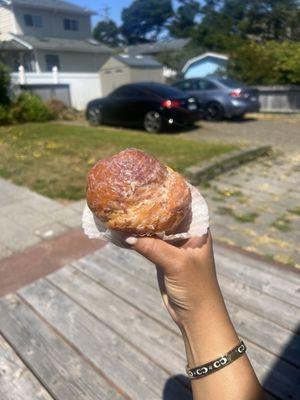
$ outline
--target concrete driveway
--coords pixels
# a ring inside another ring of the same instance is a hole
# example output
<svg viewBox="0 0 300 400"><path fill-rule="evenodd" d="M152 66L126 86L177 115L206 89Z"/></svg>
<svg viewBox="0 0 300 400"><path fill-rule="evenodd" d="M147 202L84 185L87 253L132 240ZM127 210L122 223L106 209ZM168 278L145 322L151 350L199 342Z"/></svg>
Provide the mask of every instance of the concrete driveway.
<svg viewBox="0 0 300 400"><path fill-rule="evenodd" d="M249 118L242 122L232 122L226 121L218 123L201 122L200 128L185 134L193 140L214 140L245 145L271 145L275 152L271 157L256 160L229 172L220 175L209 183L209 187L199 187L209 205L212 233L219 240L262 255L277 261L300 268L299 236L300 226L300 116L261 116L256 119Z"/></svg>
<svg viewBox="0 0 300 400"><path fill-rule="evenodd" d="M275 149L287 152L300 150L300 115L285 115L281 116L275 115L250 115L242 121L226 121L211 123L213 122L200 121L199 128L189 132L182 133L183 136L192 138L196 140L211 140L213 139L224 142L237 143L244 145L250 144L253 145L271 145Z"/></svg>

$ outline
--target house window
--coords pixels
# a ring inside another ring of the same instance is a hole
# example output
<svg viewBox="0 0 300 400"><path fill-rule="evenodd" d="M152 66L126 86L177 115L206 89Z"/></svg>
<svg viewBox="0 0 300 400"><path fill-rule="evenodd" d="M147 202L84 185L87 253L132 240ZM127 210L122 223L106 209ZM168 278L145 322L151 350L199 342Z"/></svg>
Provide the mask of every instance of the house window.
<svg viewBox="0 0 300 400"><path fill-rule="evenodd" d="M67 18L63 20L64 28L64 30L73 31L79 31L79 21L77 20L69 19Z"/></svg>
<svg viewBox="0 0 300 400"><path fill-rule="evenodd" d="M46 71L52 71L52 69L55 65L59 70L60 68L59 55L50 54L46 54L45 56L46 66Z"/></svg>
<svg viewBox="0 0 300 400"><path fill-rule="evenodd" d="M25 14L24 17L25 25L27 26L41 28L43 27L43 21L41 16L37 15Z"/></svg>

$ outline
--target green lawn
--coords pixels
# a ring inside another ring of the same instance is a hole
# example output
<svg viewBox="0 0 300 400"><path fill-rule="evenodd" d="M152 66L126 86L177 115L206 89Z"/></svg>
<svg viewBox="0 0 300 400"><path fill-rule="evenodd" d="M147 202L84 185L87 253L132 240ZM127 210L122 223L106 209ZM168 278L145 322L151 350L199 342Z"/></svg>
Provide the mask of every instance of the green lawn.
<svg viewBox="0 0 300 400"><path fill-rule="evenodd" d="M49 123L50 124L28 124L6 127L0 127L0 175L11 180L17 184L26 186L35 191L52 198L75 200L83 198L85 194L86 173L98 159L118 152L127 147L135 147L149 152L179 172L184 173L185 168L189 166L236 148L234 146L195 141L170 134L153 135L143 132L101 127L97 128Z"/></svg>

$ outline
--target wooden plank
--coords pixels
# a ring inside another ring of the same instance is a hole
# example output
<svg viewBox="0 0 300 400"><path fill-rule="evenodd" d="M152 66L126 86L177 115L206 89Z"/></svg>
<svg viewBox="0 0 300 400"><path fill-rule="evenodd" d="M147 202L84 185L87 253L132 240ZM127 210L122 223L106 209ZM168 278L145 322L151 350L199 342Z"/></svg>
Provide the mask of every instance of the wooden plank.
<svg viewBox="0 0 300 400"><path fill-rule="evenodd" d="M54 400L50 395L28 368L27 368L4 338L0 334L0 398L3 400Z"/></svg>
<svg viewBox="0 0 300 400"><path fill-rule="evenodd" d="M40 280L18 291L21 296L58 331L93 363L97 368L102 370L105 376L109 376L116 386L121 388L131 400L139 400L143 398L159 398L170 375L111 329L77 304L46 280ZM190 398L190 393L187 388L175 380L169 388L171 398L176 400Z"/></svg>
<svg viewBox="0 0 300 400"><path fill-rule="evenodd" d="M58 400L97 400L101 399L106 400L121 400L127 398L118 393L116 389L111 386L109 382L100 375L60 337L26 305L15 295L9 295L0 299L0 319L6 323L1 326L3 335L8 339L10 343L24 361L47 389L54 398Z"/></svg>
<svg viewBox="0 0 300 400"><path fill-rule="evenodd" d="M299 285L300 277L299 271L296 270L294 271L289 268L282 267L274 265L265 261L257 259L253 257L248 256L244 254L226 247L221 244L215 244L214 249L215 253L228 257L236 262L240 263L240 265L247 264L249 267L263 271L269 274L277 276L281 278L284 277L288 281Z"/></svg>
<svg viewBox="0 0 300 400"><path fill-rule="evenodd" d="M116 268L106 260L100 259L96 262L90 260L86 261L84 258L74 262L71 264L77 269L84 273L109 290L120 298L128 302L146 314L166 327L177 333L178 329L174 322L171 318L164 305L158 288L156 289L142 282L138 282L131 276L121 271L116 272Z"/></svg>
<svg viewBox="0 0 300 400"><path fill-rule="evenodd" d="M88 258L87 265L91 266L88 273L92 273L95 278L109 289L113 291L117 288L117 293L131 303L133 300L130 294L130 287L135 287L134 301L138 301L137 308L143 306L142 310L149 312L143 301L143 297L153 298L152 316L155 317L154 313L158 300L154 298L157 294L151 286L152 281L147 285L141 281L136 285L137 277L141 277L141 263L137 264L133 261L131 263L131 256L127 253L127 261L129 265L123 268L125 262L121 260L117 263L118 258L111 256L109 264L106 258L103 258L101 250ZM284 348L290 340L292 333L288 330L282 327L249 310L242 309L228 300L225 300L231 318L239 334L252 341L274 354L280 357L283 353ZM292 345L284 353L284 359L296 365L300 365L300 336L296 335ZM103 280L104 274L112 278ZM114 285L113 280L120 283ZM125 292L121 289L127 288ZM119 285L122 280L121 288ZM155 273L152 268L153 275Z"/></svg>
<svg viewBox="0 0 300 400"><path fill-rule="evenodd" d="M284 280L284 276L280 277L272 275L264 271L258 269L254 269L245 263L242 264L238 261L233 260L228 256L220 254L216 254L215 257L216 258L217 272L228 277L230 279L234 279L267 294L300 308L300 280L298 284Z"/></svg>
<svg viewBox="0 0 300 400"><path fill-rule="evenodd" d="M251 287L246 284L229 278L221 274L218 274L218 280L225 299L229 300L235 304L247 309L260 316L296 333L298 330L300 319L294 316L300 315L298 306L288 304L280 300ZM86 259L97 260L97 257L109 258L110 262L120 269L134 276L139 280L154 287L157 287L156 270L154 265L144 258L135 252L122 249L119 249L115 246L108 244L104 249L93 254Z"/></svg>
<svg viewBox="0 0 300 400"><path fill-rule="evenodd" d="M102 265L102 262L91 261L91 256L86 263L84 259L72 264L77 268L93 278L93 279L109 289L117 295L146 313L155 319L159 319L163 324L165 321L159 314L160 302L157 301L157 293L148 285L133 279L133 277L121 271L115 272L115 267L106 261ZM247 341L241 334L240 337L246 341L249 356L256 373L262 383L267 376L269 376L266 382L266 389L275 395L280 397L287 398L287 396L296 392L298 369L286 362L277 358L276 356ZM149 311L149 305L142 300L145 296L150 300L152 295L152 305ZM276 371L272 368L276 363ZM136 286L139 290L133 290ZM170 325L171 330L173 325Z"/></svg>
<svg viewBox="0 0 300 400"><path fill-rule="evenodd" d="M134 306L123 300L111 292L101 286L84 274L70 266L64 268L48 277L48 279L75 301L86 309L104 323L108 323L111 328L123 337L139 348L159 365L163 367L171 374L185 373L186 358L184 345L181 335L176 335L157 322L147 316Z"/></svg>

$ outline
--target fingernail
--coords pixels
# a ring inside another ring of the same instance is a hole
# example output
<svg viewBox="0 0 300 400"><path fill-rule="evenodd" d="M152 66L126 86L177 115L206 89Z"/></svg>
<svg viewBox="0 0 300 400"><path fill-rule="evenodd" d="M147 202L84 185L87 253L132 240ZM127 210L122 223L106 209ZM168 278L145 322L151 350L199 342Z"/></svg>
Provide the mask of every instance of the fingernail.
<svg viewBox="0 0 300 400"><path fill-rule="evenodd" d="M130 245L134 245L137 241L138 239L135 237L129 237L125 239L125 242Z"/></svg>

